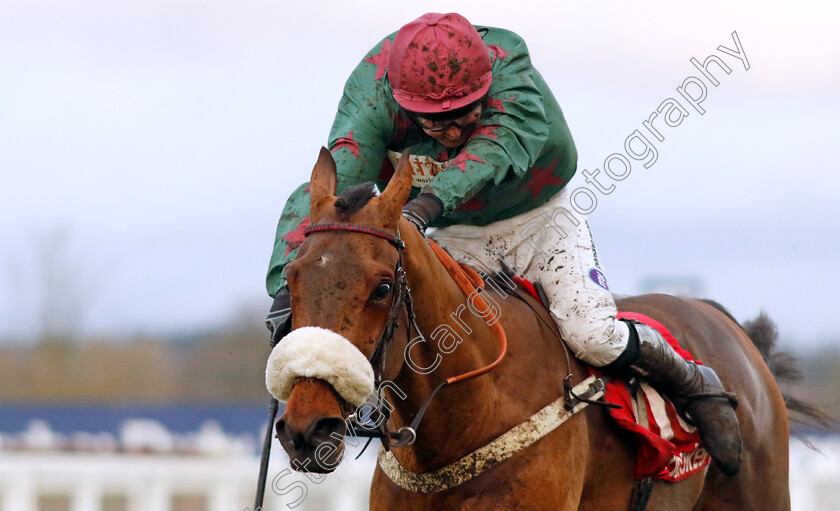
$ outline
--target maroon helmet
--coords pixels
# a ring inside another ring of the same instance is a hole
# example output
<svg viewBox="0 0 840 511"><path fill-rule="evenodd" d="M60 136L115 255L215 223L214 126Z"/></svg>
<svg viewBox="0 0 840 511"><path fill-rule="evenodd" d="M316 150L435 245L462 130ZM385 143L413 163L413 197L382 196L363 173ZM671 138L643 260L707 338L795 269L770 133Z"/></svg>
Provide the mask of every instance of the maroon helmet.
<svg viewBox="0 0 840 511"><path fill-rule="evenodd" d="M402 27L395 36L388 56L388 77L396 101L407 110L420 113L440 113L455 110L481 99L487 92L492 81L491 60L487 48L478 32L468 20L456 13L428 13Z"/></svg>

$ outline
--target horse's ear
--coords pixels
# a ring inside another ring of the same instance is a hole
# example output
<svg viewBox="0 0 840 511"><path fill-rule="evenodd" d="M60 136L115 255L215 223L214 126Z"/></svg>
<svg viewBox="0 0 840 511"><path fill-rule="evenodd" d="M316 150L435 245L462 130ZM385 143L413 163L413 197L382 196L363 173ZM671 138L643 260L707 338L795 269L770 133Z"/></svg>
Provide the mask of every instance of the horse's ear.
<svg viewBox="0 0 840 511"><path fill-rule="evenodd" d="M322 147L320 151L319 157L312 171L310 182L310 189L311 199L310 203L311 217L318 215L318 211L323 204L333 202L336 189L336 165L331 153L327 148Z"/></svg>
<svg viewBox="0 0 840 511"><path fill-rule="evenodd" d="M384 205L388 210L389 217L396 217L402 209L409 197L412 186L412 172L409 152L405 151L402 155L397 164L394 174L391 178L386 188L378 199L379 203Z"/></svg>

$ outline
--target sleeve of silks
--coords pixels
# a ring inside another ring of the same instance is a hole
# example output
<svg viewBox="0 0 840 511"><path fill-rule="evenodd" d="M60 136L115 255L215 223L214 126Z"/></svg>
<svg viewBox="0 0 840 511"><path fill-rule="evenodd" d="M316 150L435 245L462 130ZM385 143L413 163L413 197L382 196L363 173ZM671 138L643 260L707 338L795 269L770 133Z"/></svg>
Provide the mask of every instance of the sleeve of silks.
<svg viewBox="0 0 840 511"><path fill-rule="evenodd" d="M309 206L310 200L309 183L305 182L294 191L286 202L277 226L273 250L270 261L266 282L268 294L272 297L276 296L277 291L285 285L285 265L296 257L298 248L304 239L303 229L309 225Z"/></svg>
<svg viewBox="0 0 840 511"><path fill-rule="evenodd" d="M450 212L466 201L490 183L499 184L511 171L517 176L522 176L536 162L548 140L549 128L543 94L536 83L543 80L532 66L525 42L514 34L507 32L511 37L511 47L490 46L493 56L493 81L489 92L489 101L481 118L479 126L459 154L449 162L449 166L437 175L423 188L423 192L431 193L440 198L444 205L444 213Z"/></svg>
<svg viewBox="0 0 840 511"><path fill-rule="evenodd" d="M387 53L380 55L382 49L390 46L387 37L366 55L347 80L329 136L328 146L336 162L338 193L349 186L377 179L386 154L386 144L394 129L394 122L387 99L388 92L384 86L385 78L381 77L379 62L383 56L387 60ZM285 206L277 227L274 245L266 281L268 294L273 297L285 283L285 265L295 259L299 246L304 241L303 230L309 224L310 200L309 183L305 183L292 193ZM312 154L317 156L317 147L313 147Z"/></svg>

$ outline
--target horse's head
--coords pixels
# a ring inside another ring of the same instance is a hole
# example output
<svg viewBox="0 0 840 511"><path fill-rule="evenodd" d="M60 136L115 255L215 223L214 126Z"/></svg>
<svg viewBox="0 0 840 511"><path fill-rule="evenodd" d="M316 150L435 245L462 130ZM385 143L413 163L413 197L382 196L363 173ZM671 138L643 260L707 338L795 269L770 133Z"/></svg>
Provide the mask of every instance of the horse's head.
<svg viewBox="0 0 840 511"><path fill-rule="evenodd" d="M301 246L297 258L286 266L286 276L292 299L293 331L278 344L269 359L265 380L270 392L281 401L286 401L285 413L276 424L276 434L297 470L313 472L332 472L341 459L344 447L343 438L347 430L346 419L374 390L374 369L369 362L388 323L395 297L399 251L387 238L353 231L333 229L311 232ZM411 189L411 170L406 157L401 160L387 188L377 196L373 187L355 187L336 197L336 167L330 152L323 148L311 176L310 225L351 224L398 236L401 211ZM390 357L385 369L386 377L399 371L401 357ZM401 347L393 347L392 353L402 353Z"/></svg>

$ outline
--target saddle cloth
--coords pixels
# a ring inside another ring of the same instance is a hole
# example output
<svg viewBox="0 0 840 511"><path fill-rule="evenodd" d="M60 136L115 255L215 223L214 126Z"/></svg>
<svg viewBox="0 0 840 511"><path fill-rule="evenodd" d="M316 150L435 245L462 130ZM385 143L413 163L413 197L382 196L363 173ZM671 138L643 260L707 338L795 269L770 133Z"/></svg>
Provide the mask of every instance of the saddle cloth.
<svg viewBox="0 0 840 511"><path fill-rule="evenodd" d="M702 471L712 460L700 443L700 438L695 427L686 422L671 402L645 382L632 384L622 379L613 379L606 384L605 398L608 402L621 405L621 409L609 409L609 413L620 427L631 433L637 443L637 456L636 477L640 479L648 477L670 481L678 481ZM650 317L630 312L618 312L617 319L631 319L642 322L656 329L685 360L694 360L689 352L682 348L665 326Z"/></svg>
<svg viewBox="0 0 840 511"><path fill-rule="evenodd" d="M609 408L608 412L620 428L629 432L636 443L637 449L636 479L643 479L648 477L670 481L679 481L699 472L709 465L711 458L700 444L700 438L695 427L686 422L670 401L646 383L612 377L606 384L605 401L622 406L618 409ZM680 346L677 340L664 325L649 317L633 312L619 312L616 318L640 321L656 329L678 354L687 360L702 363ZM538 300L542 301L533 284L526 279L513 278ZM589 367L590 373L600 374L597 368Z"/></svg>

